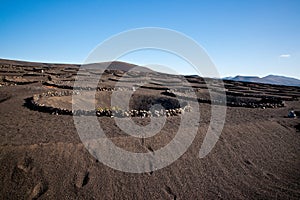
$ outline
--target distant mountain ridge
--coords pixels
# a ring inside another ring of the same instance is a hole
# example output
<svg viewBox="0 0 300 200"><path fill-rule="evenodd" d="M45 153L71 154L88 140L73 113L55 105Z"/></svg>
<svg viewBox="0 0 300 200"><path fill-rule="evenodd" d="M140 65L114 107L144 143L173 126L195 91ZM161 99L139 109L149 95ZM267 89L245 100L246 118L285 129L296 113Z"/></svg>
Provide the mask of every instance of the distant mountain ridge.
<svg viewBox="0 0 300 200"><path fill-rule="evenodd" d="M233 77L226 77L222 79L225 80L229 80L247 82L263 83L268 84L283 85L290 86L296 86L300 87L300 80L295 78L288 77L276 75L269 75L261 78L257 76L238 76L240 75Z"/></svg>

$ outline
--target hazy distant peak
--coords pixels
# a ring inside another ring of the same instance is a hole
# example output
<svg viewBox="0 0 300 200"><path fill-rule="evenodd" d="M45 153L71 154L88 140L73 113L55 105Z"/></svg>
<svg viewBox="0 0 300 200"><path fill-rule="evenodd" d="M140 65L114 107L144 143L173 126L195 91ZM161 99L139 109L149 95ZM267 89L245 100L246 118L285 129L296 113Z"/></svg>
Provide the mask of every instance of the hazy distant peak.
<svg viewBox="0 0 300 200"><path fill-rule="evenodd" d="M229 80L247 82L252 82L270 84L280 85L295 86L299 86L300 88L300 80L299 80L295 78L288 77L277 75L269 75L261 78L257 76L243 76L237 75L239 76L231 77L226 77L222 79L227 80Z"/></svg>

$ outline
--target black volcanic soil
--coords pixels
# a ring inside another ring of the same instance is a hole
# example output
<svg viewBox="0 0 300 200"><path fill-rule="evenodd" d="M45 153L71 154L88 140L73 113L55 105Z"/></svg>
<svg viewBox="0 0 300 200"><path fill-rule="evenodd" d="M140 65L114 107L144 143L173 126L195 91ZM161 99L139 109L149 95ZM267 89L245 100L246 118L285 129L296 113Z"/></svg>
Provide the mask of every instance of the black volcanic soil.
<svg viewBox="0 0 300 200"><path fill-rule="evenodd" d="M56 115L31 109L26 100L37 94L53 91L71 90L60 86L65 85L72 86L78 67L73 65L53 65L2 60L0 71L0 110L1 114L0 125L0 199L300 199L300 193L300 145L299 118L287 118L288 112L292 109L299 111L300 88L225 81L229 102L239 98L244 98L248 101L263 103L266 96L270 105L274 101L284 101L284 107L267 107L263 106L254 108L243 106L227 106L226 123L221 136L213 150L203 160L198 157L199 151L207 130L210 119L210 104L205 101L199 101L201 112L201 121L196 138L185 154L169 166L151 173L135 174L121 172L110 168L95 159L84 147L76 131L72 115ZM159 134L143 140L123 134L116 125L113 118L105 117L98 118L107 136L117 145L127 150L135 152L145 152L158 149L167 144L176 134L180 120L180 116L168 117L165 126ZM139 73L131 73L125 74L121 71L122 67L118 66L118 70L107 71L99 85L103 87L113 87L122 76L127 77L129 82ZM159 94L163 96L160 89L163 80L158 80L156 73L142 72L153 80L144 88L149 96ZM191 76L186 78L194 87L199 89L198 98L208 98L205 82L200 78ZM144 125L149 123L148 119L134 118L137 124ZM169 75L160 75L172 78L169 84L175 84L178 77ZM49 78L53 84L49 87ZM179 89L185 86L178 85Z"/></svg>

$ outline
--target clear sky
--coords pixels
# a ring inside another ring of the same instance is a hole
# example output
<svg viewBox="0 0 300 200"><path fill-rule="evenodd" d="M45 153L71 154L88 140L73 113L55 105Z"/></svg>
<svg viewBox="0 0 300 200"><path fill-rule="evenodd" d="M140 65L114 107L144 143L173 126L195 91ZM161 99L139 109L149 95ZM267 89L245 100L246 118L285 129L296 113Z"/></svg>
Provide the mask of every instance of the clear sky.
<svg viewBox="0 0 300 200"><path fill-rule="evenodd" d="M146 1L136 0L117 1L113 0L100 1L30 0L17 1L13 0L0 0L0 58L48 62L82 63L91 51L100 43L111 36L130 29L145 27L159 27L173 29L182 33L192 38L204 48L214 62L221 76L248 75L264 76L270 74L274 74L300 78L299 68L300 64L300 0L282 0L236 0L197 0L193 1L185 0L180 1L172 0L167 1L159 0ZM193 70L186 68L184 64L171 56L161 55L157 52L148 51L143 53L138 52L124 57L122 60L140 64L156 64L170 65L180 73L193 74Z"/></svg>

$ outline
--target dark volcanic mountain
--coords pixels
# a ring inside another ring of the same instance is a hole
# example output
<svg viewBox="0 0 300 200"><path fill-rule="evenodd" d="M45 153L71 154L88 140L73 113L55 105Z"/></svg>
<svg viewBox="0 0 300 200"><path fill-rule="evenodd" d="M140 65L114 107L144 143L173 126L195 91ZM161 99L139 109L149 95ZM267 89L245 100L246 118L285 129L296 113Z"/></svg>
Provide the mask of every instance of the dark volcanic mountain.
<svg viewBox="0 0 300 200"><path fill-rule="evenodd" d="M227 77L223 78L225 80L229 80L247 82L263 83L268 84L282 85L293 86L300 86L300 80L294 78L282 76L273 75L269 75L261 78L256 76L243 76Z"/></svg>
<svg viewBox="0 0 300 200"><path fill-rule="evenodd" d="M135 71L144 72L154 72L148 68L139 66L134 64L118 61L114 61L112 62L106 62L96 63L86 64L84 68L89 69L95 69L102 70L100 69L117 70L126 72L131 70ZM21 61L4 59L0 59L0 64L3 65L19 66L32 67L39 67L37 68L44 67L53 67L72 68L78 68L82 65L78 64L67 64L47 63L31 62L25 61Z"/></svg>

